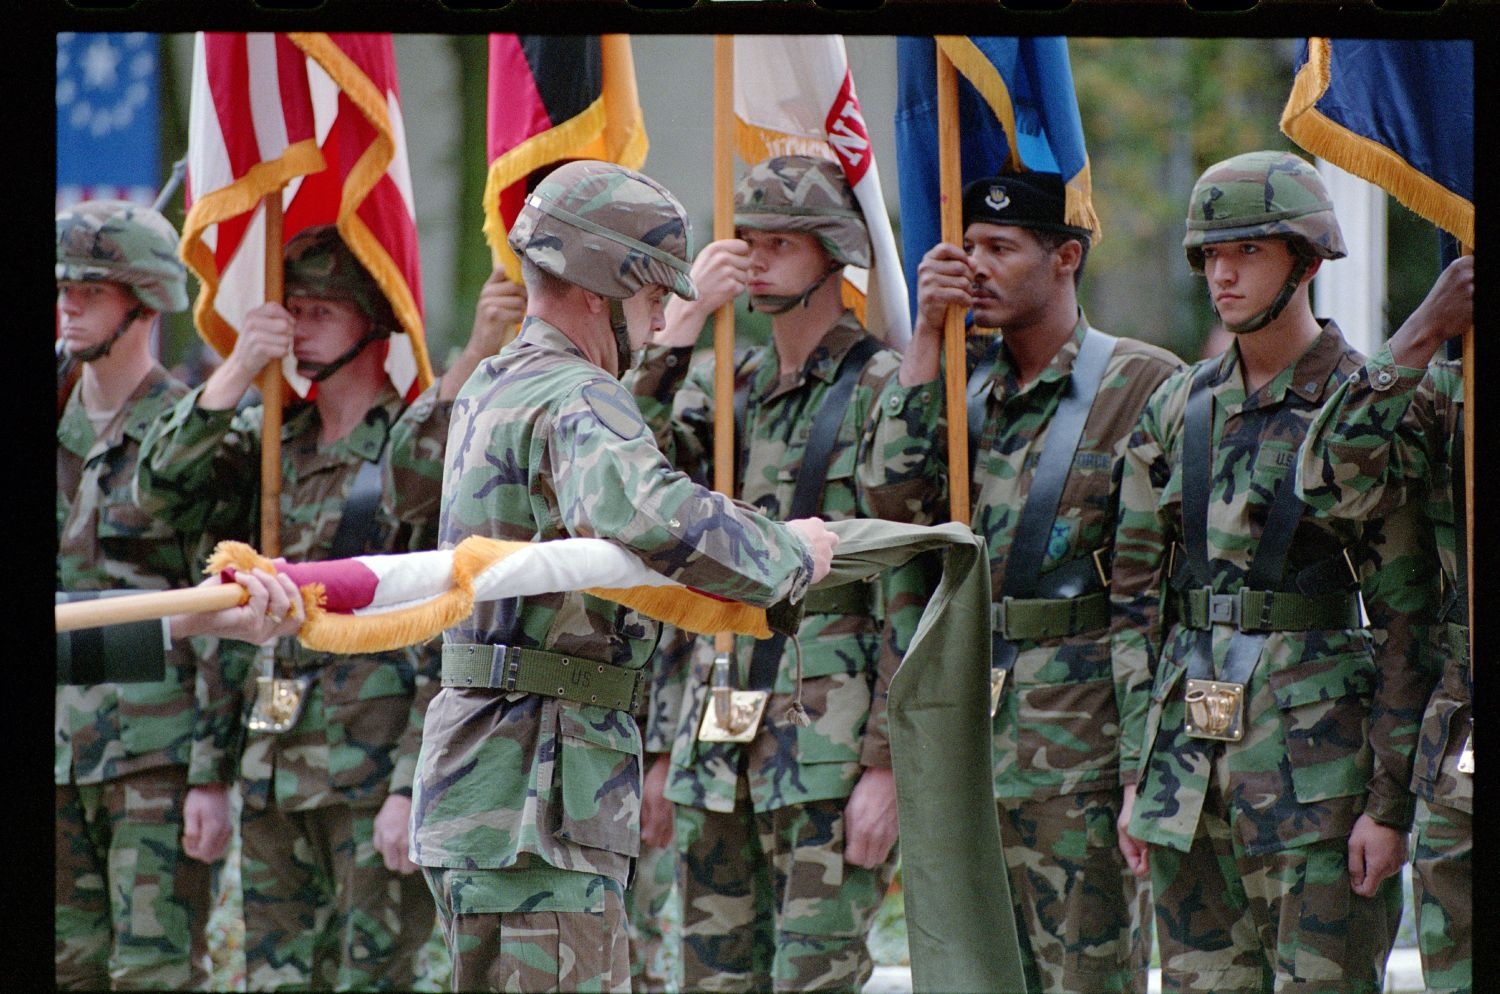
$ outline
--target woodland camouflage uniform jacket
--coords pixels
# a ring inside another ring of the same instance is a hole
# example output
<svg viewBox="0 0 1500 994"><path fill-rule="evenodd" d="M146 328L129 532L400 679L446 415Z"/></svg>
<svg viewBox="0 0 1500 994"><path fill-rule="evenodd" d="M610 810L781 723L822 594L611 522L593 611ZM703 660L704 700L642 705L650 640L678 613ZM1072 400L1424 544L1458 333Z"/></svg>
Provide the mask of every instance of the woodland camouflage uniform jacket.
<svg viewBox="0 0 1500 994"><path fill-rule="evenodd" d="M666 575L709 593L764 606L787 597L801 600L811 576L811 558L796 535L701 488L668 466L629 393L548 323L529 316L516 340L479 366L454 401L444 469L439 544L448 549L472 534L521 542L591 536L617 542ZM463 869L526 868L514 881L525 892L546 881L559 902L572 882L604 877L623 887L638 846L641 737L632 713L553 697L482 689L444 688L429 708L414 800L413 856L423 866ZM523 598L509 623L505 602L481 602L470 617L444 633L445 642L517 645L638 670L650 661L660 625L620 605L578 591Z"/></svg>
<svg viewBox="0 0 1500 994"><path fill-rule="evenodd" d="M164 589L189 585L194 532L149 517L133 500L131 487L141 443L151 420L181 397L187 389L155 365L110 424L96 437L76 386L58 424L56 523L58 544L56 583L59 590ZM168 650L166 678L155 682L58 687L55 712L55 783L94 784L141 770L173 765L188 766L189 784L222 783L233 777L226 751L237 718L214 665L199 666L193 643L181 640Z"/></svg>
<svg viewBox="0 0 1500 994"><path fill-rule="evenodd" d="M1169 609L1178 597L1168 584L1174 543L1179 566L1184 559L1182 502L1184 414L1194 369L1172 377L1154 394L1130 440L1125 462L1112 581L1116 662L1125 669L1122 746L1123 774L1139 773L1131 834L1150 843L1188 850L1218 762L1229 777L1225 797L1241 846L1254 855L1347 836L1361 812L1402 831L1410 826L1414 803L1408 789L1421 711L1435 679L1411 627L1434 609L1437 575L1414 507L1363 524L1321 518L1304 509L1287 555L1284 579L1321 575L1327 565L1345 590L1357 584L1371 627L1268 632L1246 690L1244 738L1226 745L1187 736L1184 726L1183 686L1187 661L1199 634ZM1329 321L1321 333L1300 358L1247 398L1237 344L1211 361L1214 373L1207 539L1211 589L1220 595L1241 590L1277 485L1294 467L1299 444L1325 398L1364 362ZM1215 674L1237 629L1229 623L1209 625Z"/></svg>
<svg viewBox="0 0 1500 994"><path fill-rule="evenodd" d="M882 583L861 585L865 607L850 613L821 613L815 596L798 629L802 653L801 701L812 723L801 728L785 714L798 689L795 651L790 639L784 644L765 714L755 738L748 745L698 742L697 733L711 685L712 639L699 639L681 696L666 796L676 802L717 811L733 811L744 760L751 804L756 811L849 795L865 766L891 766L885 711L889 683L928 597L918 563L888 573ZM814 419L824 406L851 348L868 333L848 310L827 330L801 370L782 378L774 342L735 356L735 390L745 392L745 437L737 440L740 470L736 496L772 518L787 520ZM689 366L692 348L650 350L644 364L627 379L672 465L709 484L713 480L714 357ZM900 354L883 347L865 362L841 421L829 457L826 483L816 515L830 521L876 516L864 493L858 468L869 459L874 410L884 390L895 385ZM744 688L755 641L744 636L736 640L734 686Z"/></svg>
<svg viewBox="0 0 1500 994"><path fill-rule="evenodd" d="M314 679L303 714L295 727L280 734L248 733L239 771L247 805L260 806L272 799L284 810L305 810L340 804L377 808L388 794L410 792L426 702L436 690L435 656L412 647L370 655L337 655L313 652L286 638L278 647L278 674ZM217 538L259 542L259 475L262 408L256 404L239 413L198 408L195 390L154 423L144 446L137 486L142 505L155 515ZM282 428L281 554L294 562L330 558L347 499L362 465L379 462L402 404L394 388L385 383L360 425L333 445L319 446L320 420L312 403L288 408ZM227 682L250 689L242 700L247 709L257 675L255 646L225 642L221 648ZM378 510L369 537L355 554L399 551L394 524Z"/></svg>

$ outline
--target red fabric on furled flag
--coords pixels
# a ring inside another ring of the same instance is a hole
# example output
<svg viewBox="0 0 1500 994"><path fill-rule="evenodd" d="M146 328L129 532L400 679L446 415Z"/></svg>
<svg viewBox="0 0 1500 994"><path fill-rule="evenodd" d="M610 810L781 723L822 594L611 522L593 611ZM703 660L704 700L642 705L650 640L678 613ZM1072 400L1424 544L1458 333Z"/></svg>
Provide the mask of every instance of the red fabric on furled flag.
<svg viewBox="0 0 1500 994"><path fill-rule="evenodd" d="M637 170L644 162L648 145L638 98L629 40L625 35L584 36L491 34L489 44L487 135L488 170L484 193L484 231L494 259L514 282L520 279L519 264L505 240L524 202L528 179L535 172L569 159L586 158L615 162Z"/></svg>
<svg viewBox="0 0 1500 994"><path fill-rule="evenodd" d="M405 334L390 338L384 365L393 384L409 401L433 380L424 337L420 263L394 51L389 34L263 33L199 33L195 50L184 229L181 254L203 285L193 313L201 336L223 356L232 349L242 314L265 300L262 198L283 189L284 242L308 226L333 223L384 291ZM305 395L309 385L289 360L282 367L287 381Z"/></svg>

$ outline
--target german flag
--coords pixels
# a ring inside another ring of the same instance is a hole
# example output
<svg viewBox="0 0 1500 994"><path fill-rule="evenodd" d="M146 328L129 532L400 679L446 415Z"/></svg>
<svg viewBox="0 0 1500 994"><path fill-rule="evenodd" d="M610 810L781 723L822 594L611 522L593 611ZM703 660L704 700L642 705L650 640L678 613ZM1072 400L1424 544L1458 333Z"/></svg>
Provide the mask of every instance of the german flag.
<svg viewBox="0 0 1500 994"><path fill-rule="evenodd" d="M570 159L587 158L609 161L639 169L644 162L648 146L637 90L628 35L572 36L490 34L489 46L487 133L488 170L484 194L484 231L496 265L503 265L509 279L520 282L519 262L506 244L506 237L523 204L531 174Z"/></svg>

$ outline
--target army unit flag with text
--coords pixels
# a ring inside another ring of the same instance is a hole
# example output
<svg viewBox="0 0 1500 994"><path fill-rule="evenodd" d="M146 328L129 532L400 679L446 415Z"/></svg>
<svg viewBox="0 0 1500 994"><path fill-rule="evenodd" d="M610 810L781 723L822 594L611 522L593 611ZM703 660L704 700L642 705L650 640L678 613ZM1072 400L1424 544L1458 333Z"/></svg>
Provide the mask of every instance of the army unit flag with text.
<svg viewBox="0 0 1500 994"><path fill-rule="evenodd" d="M848 63L843 38L838 35L737 35L734 40L734 105L737 122L737 142L741 158L750 165L776 155L805 154L838 161L863 211L872 244L874 263L868 273L846 266L846 289L854 289L856 309L869 330L898 349L904 347L911 335L910 313L906 305L906 286L873 152Z"/></svg>

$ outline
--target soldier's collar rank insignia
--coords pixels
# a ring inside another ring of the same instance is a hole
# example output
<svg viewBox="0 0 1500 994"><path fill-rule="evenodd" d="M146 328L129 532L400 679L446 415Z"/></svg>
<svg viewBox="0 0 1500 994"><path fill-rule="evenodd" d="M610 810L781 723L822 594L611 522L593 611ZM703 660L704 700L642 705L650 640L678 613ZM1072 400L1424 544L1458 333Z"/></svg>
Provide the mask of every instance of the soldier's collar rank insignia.
<svg viewBox="0 0 1500 994"><path fill-rule="evenodd" d="M984 199L984 203L993 210L1000 211L1009 206L1011 201L1004 187L999 184L992 184L989 189L988 193Z"/></svg>

